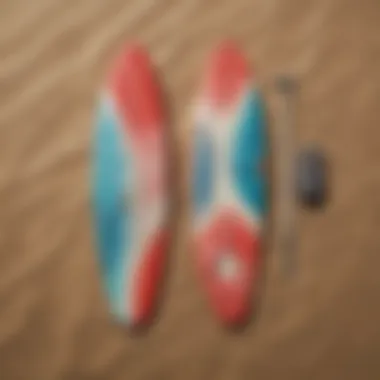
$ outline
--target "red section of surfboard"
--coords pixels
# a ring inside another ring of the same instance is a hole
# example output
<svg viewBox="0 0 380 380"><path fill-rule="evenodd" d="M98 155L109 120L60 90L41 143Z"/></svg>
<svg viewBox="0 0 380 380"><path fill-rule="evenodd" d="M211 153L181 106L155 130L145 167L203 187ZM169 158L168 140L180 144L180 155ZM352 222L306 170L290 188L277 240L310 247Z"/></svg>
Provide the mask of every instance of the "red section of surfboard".
<svg viewBox="0 0 380 380"><path fill-rule="evenodd" d="M245 324L249 319L252 309L252 300L259 275L261 240L251 221L246 219L239 211L226 205L218 204L208 210L207 223L201 228L195 227L195 250L197 270L204 287L211 308L222 322L231 325ZM236 112L235 106L253 79L246 60L237 47L232 42L227 42L219 47L211 56L201 87L201 96L202 102L212 109L214 114L220 117L220 115L231 116L228 112ZM218 122L212 124L212 128L219 128Z"/></svg>
<svg viewBox="0 0 380 380"><path fill-rule="evenodd" d="M241 217L233 212L226 211L217 214L206 229L196 239L197 265L201 279L205 286L211 307L224 323L231 324L242 324L247 322L251 309L252 285L257 277L257 271L259 260L260 241ZM225 266L233 266L230 270Z"/></svg>
<svg viewBox="0 0 380 380"><path fill-rule="evenodd" d="M135 45L128 45L118 57L108 79L108 86L113 96L126 138L131 146L134 172L138 172L139 190L134 205L138 211L134 218L144 217L140 213L150 213L150 205L161 201L166 197L165 177L166 178L164 153L165 153L165 132L166 121L162 110L161 95L148 54L142 47ZM131 289L124 290L131 295L126 302L131 325L140 325L149 323L155 314L160 286L162 281L165 258L168 245L168 233L165 221L161 220L162 224L158 225L147 239L139 244L143 251L132 254L139 256L134 261L134 266L125 269L127 279L132 277L132 281L127 281ZM133 223L140 222L135 219ZM138 235L131 238L137 239Z"/></svg>
<svg viewBox="0 0 380 380"><path fill-rule="evenodd" d="M154 75L149 57L146 51L139 46L135 45L126 47L124 53L122 53L116 61L110 76L108 84L116 98L124 123L128 133L136 134L138 138L143 139L143 134L152 129L161 129L164 124L164 117L160 100L160 91Z"/></svg>
<svg viewBox="0 0 380 380"><path fill-rule="evenodd" d="M233 104L241 92L242 88L246 85L250 78L251 74L246 60L237 47L231 42L226 42L219 47L211 56L206 71L203 81L202 92L202 96L210 102L213 107L220 108Z"/></svg>
<svg viewBox="0 0 380 380"><path fill-rule="evenodd" d="M148 247L146 256L144 262L143 260L136 275L136 290L133 307L135 311L135 317L138 324L145 324L149 322L154 314L157 303L157 290L164 273L165 252L168 246L168 236L166 232L162 232L155 236L154 236L151 243Z"/></svg>

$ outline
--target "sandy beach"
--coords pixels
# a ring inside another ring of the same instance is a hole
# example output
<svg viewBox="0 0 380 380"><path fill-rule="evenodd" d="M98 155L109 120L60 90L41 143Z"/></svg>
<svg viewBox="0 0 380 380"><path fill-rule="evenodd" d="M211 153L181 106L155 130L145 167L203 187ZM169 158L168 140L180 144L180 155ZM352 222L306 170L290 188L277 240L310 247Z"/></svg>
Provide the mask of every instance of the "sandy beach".
<svg viewBox="0 0 380 380"><path fill-rule="evenodd" d="M380 265L380 119L380 3L375 0L264 0L34 0L0 0L0 380L279 380L380 380L380 277L377 270ZM218 326L208 308L193 271L188 229L189 221L185 171L179 177L178 233L170 259L171 265L164 302L159 319L149 332L140 336L130 336L123 328L112 323L99 279L91 222L89 195L90 156L96 98L109 63L124 43L137 40L148 48L159 71L169 101L177 154L182 168L186 168L187 125L189 104L207 55L216 43L226 37L237 40L250 61L267 100L272 127L278 121L274 80L277 74L289 71L301 80L297 113L297 136L300 143L316 142L323 146L331 163L331 199L327 208L313 214L299 209L299 270L291 279L284 279L278 269L279 253L270 248L261 307L254 323L242 334L230 334Z"/></svg>

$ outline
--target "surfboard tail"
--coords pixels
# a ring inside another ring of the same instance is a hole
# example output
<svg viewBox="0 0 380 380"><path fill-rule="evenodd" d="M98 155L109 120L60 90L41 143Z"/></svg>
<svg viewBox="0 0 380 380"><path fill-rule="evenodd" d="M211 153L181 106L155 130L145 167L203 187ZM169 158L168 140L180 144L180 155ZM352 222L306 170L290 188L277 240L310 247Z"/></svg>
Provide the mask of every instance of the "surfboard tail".
<svg viewBox="0 0 380 380"><path fill-rule="evenodd" d="M250 300L253 290L252 285L258 275L260 243L259 237L239 214L232 210L218 213L208 226L197 237L195 248L196 252L196 263L200 271L200 278L204 285L211 307L223 322L227 324L242 324L246 322L252 306Z"/></svg>

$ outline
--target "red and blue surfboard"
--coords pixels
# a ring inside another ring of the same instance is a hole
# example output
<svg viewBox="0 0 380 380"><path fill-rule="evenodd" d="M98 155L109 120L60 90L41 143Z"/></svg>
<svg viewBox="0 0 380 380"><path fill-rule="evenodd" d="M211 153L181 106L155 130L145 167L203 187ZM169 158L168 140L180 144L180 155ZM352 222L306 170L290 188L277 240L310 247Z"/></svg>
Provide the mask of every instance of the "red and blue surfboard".
<svg viewBox="0 0 380 380"><path fill-rule="evenodd" d="M161 98L149 58L145 51L137 46L127 46L117 58L107 77L105 85L101 92L96 119L93 159L93 202L96 238L101 272L109 300L111 310L117 319L130 326L141 326L150 322L156 311L157 299L163 274L166 251L168 247L167 211L168 203L166 187L166 122L160 102Z"/></svg>
<svg viewBox="0 0 380 380"><path fill-rule="evenodd" d="M193 153L193 176L194 236L195 244L194 248L197 270L211 307L221 321L229 325L246 324L254 306L252 302L257 290L262 261L262 235L268 200L268 192L264 166L268 151L267 127L263 101L247 62L237 47L229 42L219 46L212 54L202 82L200 91L195 103L193 131L194 136Z"/></svg>

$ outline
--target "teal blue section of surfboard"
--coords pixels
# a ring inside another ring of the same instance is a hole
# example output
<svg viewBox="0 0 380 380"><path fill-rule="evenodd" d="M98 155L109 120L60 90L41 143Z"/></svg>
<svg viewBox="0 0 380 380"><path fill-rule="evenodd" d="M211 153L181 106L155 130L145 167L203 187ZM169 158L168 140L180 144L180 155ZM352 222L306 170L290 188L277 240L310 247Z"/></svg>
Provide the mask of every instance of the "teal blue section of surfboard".
<svg viewBox="0 0 380 380"><path fill-rule="evenodd" d="M213 167L214 163L212 142L211 137L203 128L196 128L194 139L195 153L193 159L193 168L194 172L193 183L194 205L196 215L206 210L212 201L213 181L214 172Z"/></svg>
<svg viewBox="0 0 380 380"><path fill-rule="evenodd" d="M128 248L130 240L130 220L124 208L124 196L126 177L128 173L127 160L127 151L122 136L122 126L112 105L112 100L103 96L99 105L95 127L95 134L93 156L93 179L92 188L95 232L101 270L102 275L105 282L111 307L116 314L122 314L123 296L123 273L125 254Z"/></svg>
<svg viewBox="0 0 380 380"><path fill-rule="evenodd" d="M235 138L232 144L232 149L231 170L233 177L233 183L240 198L251 213L260 218L266 214L268 209L268 189L264 165L268 154L268 138L267 123L264 104L263 100L258 90L253 90L248 93L243 102L240 115L237 122Z"/></svg>

